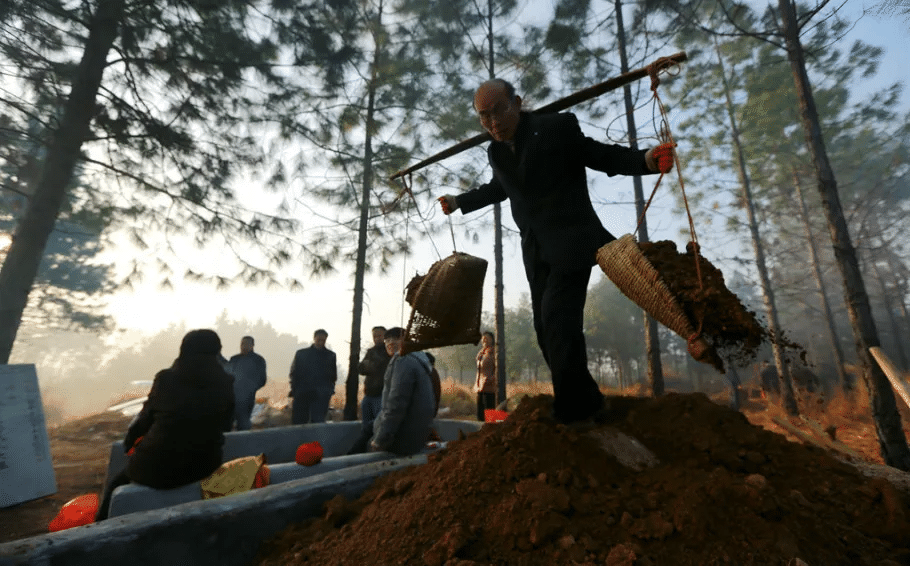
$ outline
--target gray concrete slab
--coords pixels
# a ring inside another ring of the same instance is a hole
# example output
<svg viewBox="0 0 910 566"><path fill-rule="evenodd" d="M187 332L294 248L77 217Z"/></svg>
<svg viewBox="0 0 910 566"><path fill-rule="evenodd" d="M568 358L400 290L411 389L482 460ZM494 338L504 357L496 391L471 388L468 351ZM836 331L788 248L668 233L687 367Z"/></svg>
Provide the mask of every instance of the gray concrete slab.
<svg viewBox="0 0 910 566"><path fill-rule="evenodd" d="M318 441L322 444L325 458L346 455L360 434L361 424L358 420L326 423L288 426L226 433L223 454L224 462L242 457L264 453L268 464L294 462L298 446L306 442ZM475 421L464 421L449 419L435 419L433 426L442 440L453 440L458 438L459 430L466 435L479 429L483 423ZM116 475L125 469L127 458L123 450L123 442L119 440L111 444L109 460L105 485Z"/></svg>
<svg viewBox="0 0 910 566"><path fill-rule="evenodd" d="M133 483L118 487L112 494L109 517L115 517L138 512L160 509L189 502L202 500L200 481L176 488L166 490L156 489ZM397 458L394 454L387 452L375 452L363 454L339 456L328 458L313 466L303 466L294 462L269 465L270 473L270 485L278 484L314 476L358 465Z"/></svg>
<svg viewBox="0 0 910 566"><path fill-rule="evenodd" d="M0 365L0 509L55 493L57 489L37 375L33 364Z"/></svg>
<svg viewBox="0 0 910 566"><path fill-rule="evenodd" d="M165 509L136 513L85 526L0 544L0 566L26 565L35 566L96 566L100 564L128 564L132 566L172 566L176 564L217 564L223 566L245 566L254 559L262 541L272 537L290 524L321 515L323 504L339 493L352 500L359 497L377 477L390 472L426 462L426 454L365 464L247 492L233 496L183 504Z"/></svg>

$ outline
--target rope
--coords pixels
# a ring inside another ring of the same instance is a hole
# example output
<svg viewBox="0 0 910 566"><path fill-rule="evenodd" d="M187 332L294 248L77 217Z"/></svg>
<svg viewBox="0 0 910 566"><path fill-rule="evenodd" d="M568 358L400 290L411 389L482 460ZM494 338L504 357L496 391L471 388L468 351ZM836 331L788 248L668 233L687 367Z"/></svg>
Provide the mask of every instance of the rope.
<svg viewBox="0 0 910 566"><path fill-rule="evenodd" d="M681 67L679 64L668 58L662 57L649 64L647 68L651 81L650 89L655 103L660 112L661 117L658 129L658 138L660 143L671 143L676 147L669 123L667 111L661 100L658 90L660 83L659 72ZM699 261L700 251L693 219L686 194L678 154L674 151L674 161L688 220L692 241L687 246L687 250L693 253L699 286L699 290L703 290L704 286ZM649 206L664 175L661 173L638 221L639 227L643 220L645 212ZM690 346L698 339L701 334L704 317L704 312L698 323L698 327L694 334L688 338L687 342Z"/></svg>
<svg viewBox="0 0 910 566"><path fill-rule="evenodd" d="M411 188L413 184L412 177L412 173L405 176L400 177L404 189L393 202L389 209L397 203L402 194L407 193L413 202L418 215L424 227L426 233L436 254L438 259L443 259L427 226L427 221L422 214L418 204L414 196ZM454 245L454 231L451 227L451 218L449 218L453 241L453 247Z"/></svg>

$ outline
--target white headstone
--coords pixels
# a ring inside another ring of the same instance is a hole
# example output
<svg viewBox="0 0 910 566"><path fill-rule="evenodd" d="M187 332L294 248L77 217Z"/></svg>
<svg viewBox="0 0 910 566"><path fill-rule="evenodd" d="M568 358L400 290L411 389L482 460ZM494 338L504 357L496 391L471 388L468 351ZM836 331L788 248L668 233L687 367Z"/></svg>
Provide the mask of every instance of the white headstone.
<svg viewBox="0 0 910 566"><path fill-rule="evenodd" d="M35 366L31 364L0 365L0 509L55 493L57 490L43 408Z"/></svg>

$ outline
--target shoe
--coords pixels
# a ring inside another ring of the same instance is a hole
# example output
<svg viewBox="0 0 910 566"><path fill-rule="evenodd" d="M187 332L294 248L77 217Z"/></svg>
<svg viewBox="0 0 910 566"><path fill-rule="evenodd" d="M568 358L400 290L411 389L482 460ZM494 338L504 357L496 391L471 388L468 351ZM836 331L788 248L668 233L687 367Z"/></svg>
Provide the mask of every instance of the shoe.
<svg viewBox="0 0 910 566"><path fill-rule="evenodd" d="M578 410L569 415L557 415L554 410L554 418L559 422L565 425L569 425L582 426L586 424L598 424L606 422L610 419L611 414L610 407L610 403L606 398L601 397L600 403L592 408L585 410Z"/></svg>

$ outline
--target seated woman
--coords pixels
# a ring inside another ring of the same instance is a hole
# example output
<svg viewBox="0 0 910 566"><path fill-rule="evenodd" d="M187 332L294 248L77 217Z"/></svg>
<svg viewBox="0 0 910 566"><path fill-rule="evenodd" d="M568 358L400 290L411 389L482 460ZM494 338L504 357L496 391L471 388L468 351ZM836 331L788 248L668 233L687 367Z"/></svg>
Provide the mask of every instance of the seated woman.
<svg viewBox="0 0 910 566"><path fill-rule="evenodd" d="M96 515L96 520L107 519L112 493L119 486L134 482L158 489L170 489L204 479L213 473L222 463L223 433L231 429L234 405L233 377L226 373L219 361L221 343L217 334L210 329L192 330L182 340L179 356L171 367L158 372L141 411L129 428L123 443L126 452L135 447L134 453L129 457L126 470L110 481Z"/></svg>

